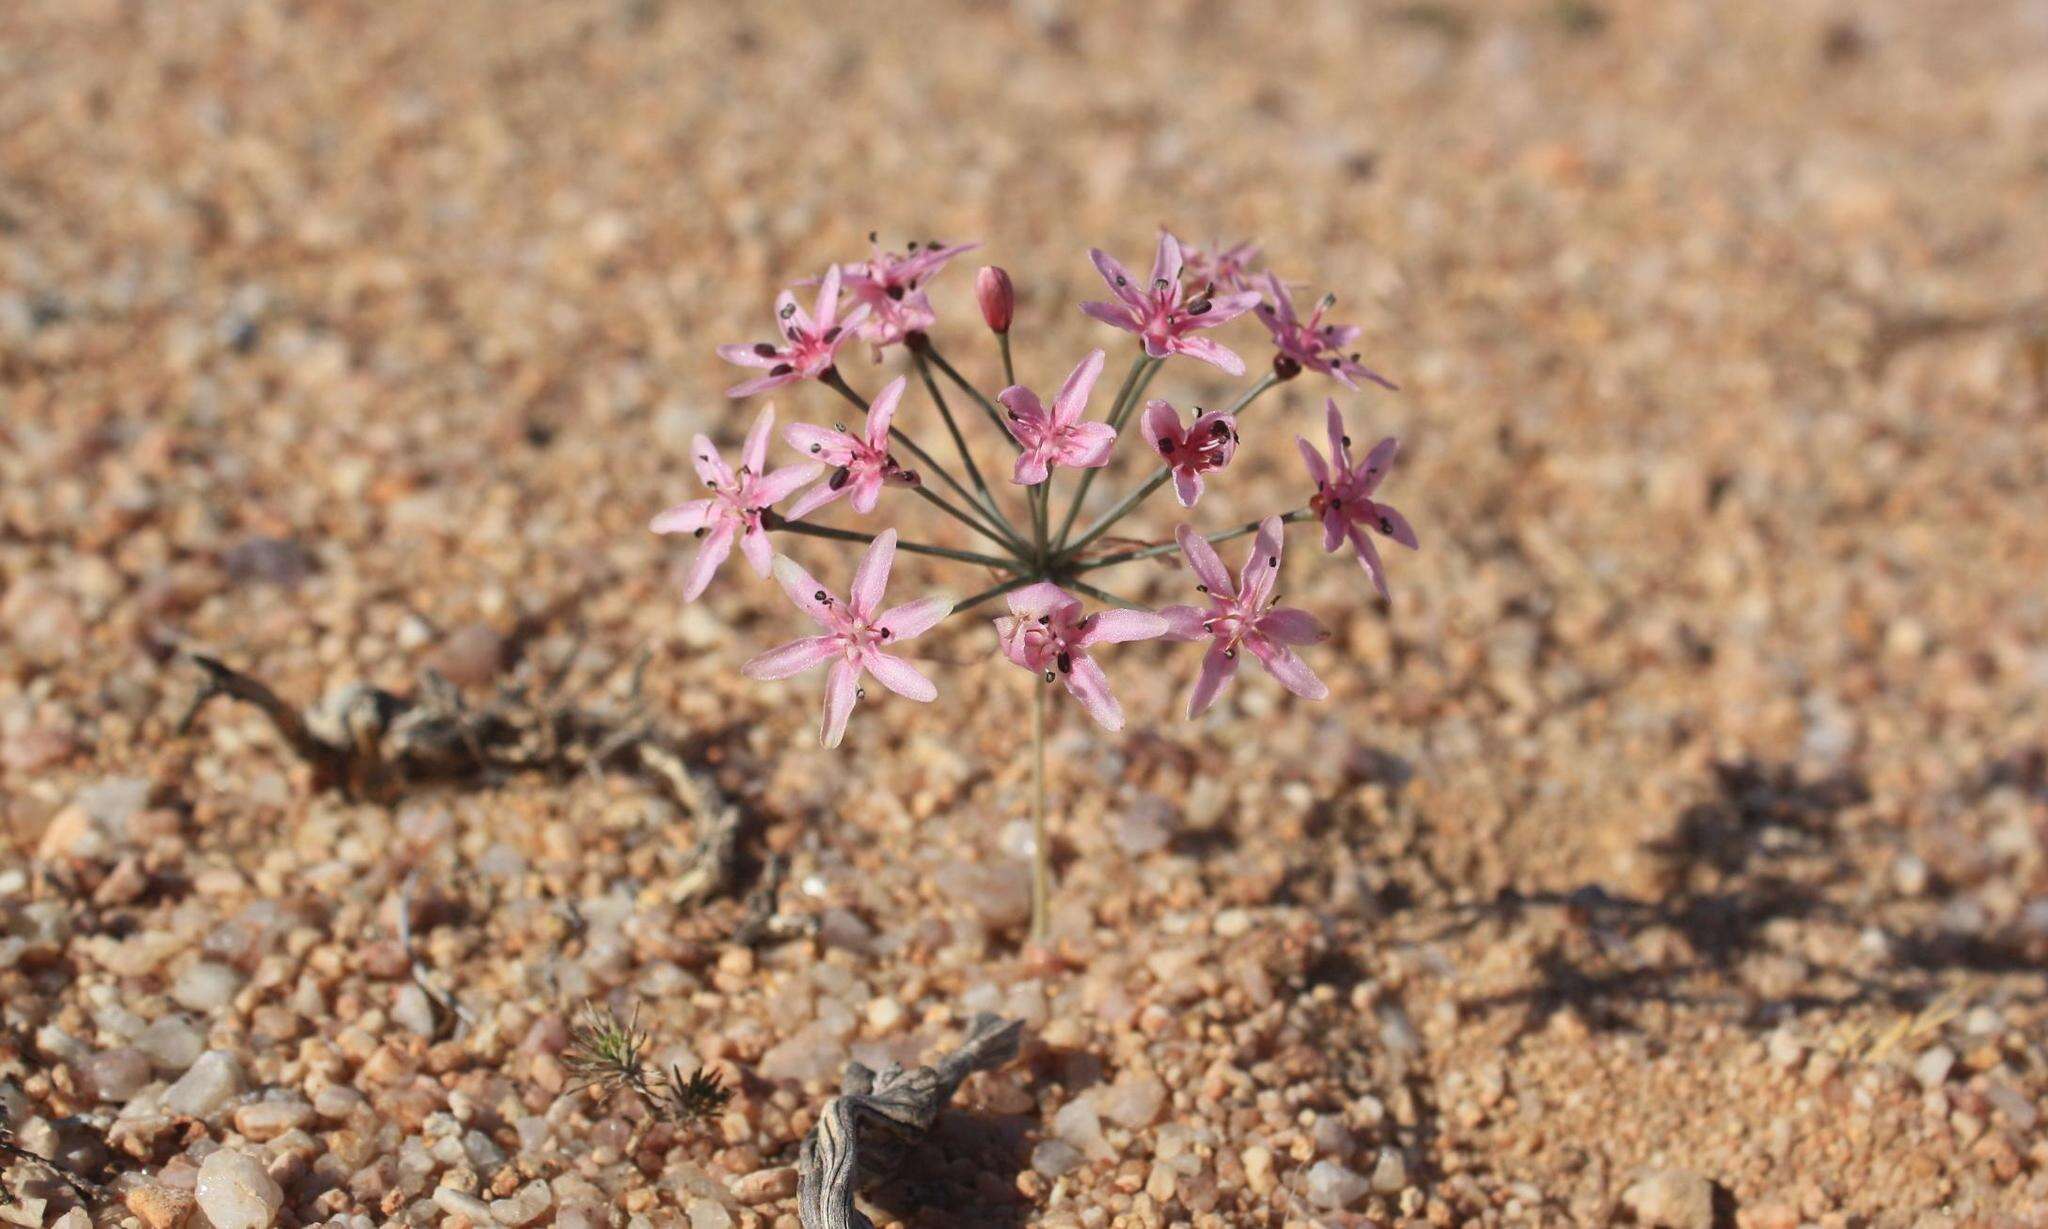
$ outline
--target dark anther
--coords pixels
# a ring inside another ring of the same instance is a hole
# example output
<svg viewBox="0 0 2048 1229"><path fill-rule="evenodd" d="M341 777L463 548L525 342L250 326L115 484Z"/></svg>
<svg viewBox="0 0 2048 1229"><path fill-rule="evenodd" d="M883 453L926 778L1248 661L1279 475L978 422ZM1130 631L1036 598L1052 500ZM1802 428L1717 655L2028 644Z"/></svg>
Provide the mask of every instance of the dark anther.
<svg viewBox="0 0 2048 1229"><path fill-rule="evenodd" d="M757 355L764 357L774 357L778 352L778 348L771 343L761 342L754 345L754 350Z"/></svg>
<svg viewBox="0 0 2048 1229"><path fill-rule="evenodd" d="M1174 442L1169 438L1162 437L1158 442L1158 448L1160 452L1170 454Z"/></svg>
<svg viewBox="0 0 2048 1229"><path fill-rule="evenodd" d="M1228 421L1220 419L1213 424L1211 429L1213 434L1228 438L1232 433L1232 428Z"/></svg>
<svg viewBox="0 0 2048 1229"><path fill-rule="evenodd" d="M1344 446L1348 448L1352 445L1352 439L1347 435L1342 436L1342 442Z"/></svg>
<svg viewBox="0 0 2048 1229"><path fill-rule="evenodd" d="M708 528L701 527L693 532L693 537L701 539L708 533Z"/></svg>
<svg viewBox="0 0 2048 1229"><path fill-rule="evenodd" d="M1237 656L1237 651L1235 647L1225 649L1224 656L1228 659L1234 660Z"/></svg>
<svg viewBox="0 0 2048 1229"><path fill-rule="evenodd" d="M1049 625L1049 615L1041 615L1037 621L1042 625Z"/></svg>
<svg viewBox="0 0 2048 1229"><path fill-rule="evenodd" d="M907 252L913 252L917 251L920 245L918 241L912 240L907 243Z"/></svg>
<svg viewBox="0 0 2048 1229"><path fill-rule="evenodd" d="M780 376L790 374L794 370L792 364L786 363L779 363L770 369L769 374L772 376Z"/></svg>
<svg viewBox="0 0 2048 1229"><path fill-rule="evenodd" d="M1279 561L1278 556L1274 557L1269 557L1268 562L1269 568L1277 568Z"/></svg>
<svg viewBox="0 0 2048 1229"><path fill-rule="evenodd" d="M826 590L821 589L814 592L814 600L823 603L829 604L830 597Z"/></svg>
<svg viewBox="0 0 2048 1229"><path fill-rule="evenodd" d="M928 249L939 249L944 245L939 241L934 239L932 240L927 240L926 245Z"/></svg>
<svg viewBox="0 0 2048 1229"><path fill-rule="evenodd" d="M813 443L810 447L809 451L814 454L819 454L822 450L822 445L818 443Z"/></svg>
<svg viewBox="0 0 2048 1229"><path fill-rule="evenodd" d="M1061 673L1071 673L1072 669L1072 662L1071 655L1067 652L1062 651L1057 657L1057 665Z"/></svg>
<svg viewBox="0 0 2048 1229"><path fill-rule="evenodd" d="M1162 277L1153 279L1153 288L1156 290L1165 289L1169 284L1168 279Z"/></svg>
<svg viewBox="0 0 2048 1229"><path fill-rule="evenodd" d="M1048 670L1044 674L1044 681L1049 684L1055 681L1054 671Z"/></svg>
<svg viewBox="0 0 2048 1229"><path fill-rule="evenodd" d="M872 229L867 236L871 244L878 242L878 232Z"/></svg>
<svg viewBox="0 0 2048 1229"><path fill-rule="evenodd" d="M1121 288L1127 284L1127 279L1121 275L1116 278L1116 285Z"/></svg>
<svg viewBox="0 0 2048 1229"><path fill-rule="evenodd" d="M835 325L825 333L824 340L828 343L837 339L843 330L841 326Z"/></svg>
<svg viewBox="0 0 2048 1229"><path fill-rule="evenodd" d="M904 287L896 285L891 285L886 292L890 299L899 301L904 297L905 291Z"/></svg>
<svg viewBox="0 0 2048 1229"><path fill-rule="evenodd" d="M866 693L864 687L856 687L856 699L858 700L865 699Z"/></svg>
<svg viewBox="0 0 2048 1229"><path fill-rule="evenodd" d="M1207 585L1198 584L1196 587L1197 591L1205 594L1209 592Z"/></svg>
<svg viewBox="0 0 2048 1229"><path fill-rule="evenodd" d="M1379 520L1378 524L1382 533L1391 536L1394 532L1392 524L1388 518L1382 516Z"/></svg>
<svg viewBox="0 0 2048 1229"><path fill-rule="evenodd" d="M1186 306L1186 310L1189 315L1202 315L1211 309L1211 302L1205 298L1198 298Z"/></svg>
<svg viewBox="0 0 2048 1229"><path fill-rule="evenodd" d="M844 488L850 480L850 469L846 467L839 467L833 474L828 483L829 489L836 491Z"/></svg>
<svg viewBox="0 0 2048 1229"><path fill-rule="evenodd" d="M779 318L786 320L790 319L794 314L796 310L796 305L792 302L783 306L778 312Z"/></svg>

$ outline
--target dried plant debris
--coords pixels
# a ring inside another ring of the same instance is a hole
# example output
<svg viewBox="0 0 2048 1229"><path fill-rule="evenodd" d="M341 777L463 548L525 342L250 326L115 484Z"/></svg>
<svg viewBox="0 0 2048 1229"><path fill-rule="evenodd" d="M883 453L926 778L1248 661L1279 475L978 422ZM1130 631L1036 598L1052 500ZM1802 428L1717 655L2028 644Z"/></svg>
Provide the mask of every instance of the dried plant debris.
<svg viewBox="0 0 2048 1229"><path fill-rule="evenodd" d="M686 1077L678 1067L652 1068L646 1058L651 1036L638 1025L637 1012L622 1021L610 1007L586 1003L570 1034L570 1043L563 1056L563 1066L580 1081L576 1090L596 1087L605 1098L627 1092L637 1099L653 1119L681 1127L697 1126L716 1118L733 1096L717 1071L704 1067Z"/></svg>
<svg viewBox="0 0 2048 1229"><path fill-rule="evenodd" d="M21 1145L11 1131L0 1125L0 1159L26 1162L47 1172L70 1189L82 1205L89 1208L96 1202L96 1190L90 1183L54 1161ZM6 1187L0 1185L0 1207L16 1197Z"/></svg>
<svg viewBox="0 0 2048 1229"><path fill-rule="evenodd" d="M937 1116L969 1073L1001 1067L1017 1055L1023 1026L1021 1019L1007 1022L987 1013L976 1015L962 1044L938 1063L906 1070L893 1065L876 1072L856 1061L846 1066L841 1095L828 1102L801 1148L799 1198L801 1220L805 1229L873 1229L873 1222L854 1207L855 1195L894 1172L923 1141Z"/></svg>

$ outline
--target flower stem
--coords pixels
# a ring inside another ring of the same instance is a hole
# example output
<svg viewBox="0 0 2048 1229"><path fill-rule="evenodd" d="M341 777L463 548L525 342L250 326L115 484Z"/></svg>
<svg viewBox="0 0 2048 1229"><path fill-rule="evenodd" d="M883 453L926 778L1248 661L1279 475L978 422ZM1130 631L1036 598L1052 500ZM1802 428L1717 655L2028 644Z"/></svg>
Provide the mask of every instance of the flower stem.
<svg viewBox="0 0 2048 1229"><path fill-rule="evenodd" d="M979 496L977 505L998 521L1006 536L1022 544L1013 527L1003 515L983 477L948 405L932 376L925 354L920 350L912 350L913 358L923 382L940 414Z"/></svg>
<svg viewBox="0 0 2048 1229"><path fill-rule="evenodd" d="M1013 573L1022 573L1025 569L1020 561L946 547L915 542L898 541L899 550L994 568ZM871 543L876 535L815 524L805 521L791 521L771 511L763 514L763 526L772 531L783 531L806 536L865 543ZM1029 577L1019 583L1028 583Z"/></svg>
<svg viewBox="0 0 2048 1229"><path fill-rule="evenodd" d="M1037 574L1021 573L954 604L949 617L963 613L975 606L1036 581L1041 578Z"/></svg>
<svg viewBox="0 0 2048 1229"><path fill-rule="evenodd" d="M1176 541L1168 541L1072 565L1073 572L1086 572L1130 562L1166 555L1179 549ZM1259 522L1250 522L1242 526L1205 535L1205 540L1213 544L1252 534L1257 531ZM1282 515L1281 520L1286 523L1297 523L1313 519L1313 514L1306 509L1298 509Z"/></svg>
<svg viewBox="0 0 2048 1229"><path fill-rule="evenodd" d="M1115 430L1119 430L1127 412L1127 404L1133 401L1163 361L1152 359L1141 349L1130 368L1105 421ZM1083 472L1063 519L1056 541L1055 554L1063 551L1081 506L1101 467L1095 467Z"/></svg>
<svg viewBox="0 0 2048 1229"><path fill-rule="evenodd" d="M1051 870L1047 815L1046 760L1046 733L1049 684L1040 683L1035 678L1031 683L1034 694L1032 721L1034 752L1033 793L1033 868L1032 874L1030 940L1033 945L1042 945L1048 937Z"/></svg>
<svg viewBox="0 0 2048 1229"><path fill-rule="evenodd" d="M1003 413L971 383L964 378L935 348L927 335L917 334L921 340L913 343L913 347L925 355L951 380L977 402L1001 435L1021 452L1022 446L1010 431Z"/></svg>
<svg viewBox="0 0 2048 1229"><path fill-rule="evenodd" d="M1006 385L1011 386L1016 385L1010 341L1008 332L1004 331L996 334L998 341L1005 377Z"/></svg>
<svg viewBox="0 0 2048 1229"><path fill-rule="evenodd" d="M1021 558L1027 547L1013 531L997 527L952 505L935 492L921 484L914 488L922 497ZM891 439L901 444L926 468L941 478L967 503L972 504L976 501L951 474L912 439L892 425L889 434ZM821 382L832 388L867 414L869 401L849 386L835 366L819 377Z"/></svg>
<svg viewBox="0 0 2048 1229"><path fill-rule="evenodd" d="M1107 591L1068 577L1068 582L1073 589L1085 595L1119 608L1142 611L1148 609L1143 604L1126 599Z"/></svg>

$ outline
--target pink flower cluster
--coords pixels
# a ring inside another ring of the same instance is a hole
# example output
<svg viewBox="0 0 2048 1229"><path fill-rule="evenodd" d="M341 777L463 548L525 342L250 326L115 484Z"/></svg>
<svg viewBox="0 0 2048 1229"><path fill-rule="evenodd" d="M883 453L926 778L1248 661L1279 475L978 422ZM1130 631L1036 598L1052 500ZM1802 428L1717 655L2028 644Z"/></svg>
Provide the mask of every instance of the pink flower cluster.
<svg viewBox="0 0 2048 1229"><path fill-rule="evenodd" d="M1405 516L1376 498L1398 447L1389 437L1357 459L1335 399L1326 402L1327 453L1296 436L1313 488L1295 510L1207 535L1180 523L1172 536L1201 600L1152 612L1116 604L1090 611L1083 598L1109 599L1089 582L1098 569L1163 554L1165 544L1103 556L1102 524L1077 538L1069 534L1088 484L1109 465L1131 419L1155 475L1102 519L1112 523L1169 480L1181 508L1192 509L1239 452L1244 417L1256 396L1307 371L1354 390L1363 382L1396 387L1360 362L1357 327L1324 320L1335 299L1325 295L1305 319L1278 275L1253 269L1260 249L1249 243L1199 250L1161 230L1149 275L1142 281L1103 250L1088 253L1111 297L1081 304L1081 312L1134 338L1133 367L1116 399L1098 419L1088 409L1108 356L1096 348L1073 367L1049 401L1021 382L986 398L940 358L929 335L940 319L927 288L949 262L978 245L929 241L886 252L871 234L869 258L825 268L807 312L790 289L776 297L774 339L719 347L720 357L758 373L727 390L735 398L806 381L824 383L864 416L858 425L791 423L781 434L798 461L768 468L774 409L764 406L742 447L736 471L703 434L693 440L692 460L707 494L664 511L650 522L654 533L691 533L701 540L682 585L685 601L701 596L736 543L757 575L770 576L819 631L749 659L742 673L768 681L827 666L821 741L837 746L868 677L909 700L930 702L939 688L898 649L955 611L952 598L928 595L884 609L883 595L899 549L989 570L1001 580L959 608L1003 595L1009 612L993 620L1000 657L1064 688L1103 729L1119 730L1126 716L1096 655L1105 646L1155 639L1206 645L1185 708L1198 717L1228 688L1245 653L1292 694L1318 701L1330 690L1297 652L1329 636L1308 612L1277 604L1285 525L1319 521L1326 553L1349 545L1379 595L1389 593L1375 535L1415 549L1419 541ZM1245 360L1208 334L1248 313L1266 328L1272 347L1271 369L1226 410L1187 410L1143 392L1159 362L1183 356L1241 376ZM856 336L880 363L895 346L910 353L977 489L971 492L905 432L907 375L896 375L867 401L851 388L839 369L840 351ZM1000 555L901 540L896 527L869 534L806 519L843 499L857 516L873 516L892 487L920 496L1007 552ZM1002 425L1015 452L1009 482L1030 492L1031 509L1014 523L981 475L935 381L934 365ZM868 543L844 600L770 542L776 533ZM980 318L1000 340L1005 368L1019 303L1008 272L987 266L973 280ZM1056 534L1046 504L1060 469L1087 471ZM1248 534L1252 549L1234 578L1213 543ZM1277 433L1261 422L1253 439Z"/></svg>

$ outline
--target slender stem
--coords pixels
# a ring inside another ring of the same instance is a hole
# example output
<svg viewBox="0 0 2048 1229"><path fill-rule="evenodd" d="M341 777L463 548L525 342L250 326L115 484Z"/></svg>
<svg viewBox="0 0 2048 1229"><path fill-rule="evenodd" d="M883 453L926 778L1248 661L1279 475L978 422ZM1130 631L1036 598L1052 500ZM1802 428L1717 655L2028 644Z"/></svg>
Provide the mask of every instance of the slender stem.
<svg viewBox="0 0 2048 1229"><path fill-rule="evenodd" d="M898 549L913 553L929 555L998 569L1013 573L1023 572L1022 561L918 542L898 541ZM790 521L771 511L763 514L763 526L772 531L783 531L807 536L871 544L876 535L820 525L804 521Z"/></svg>
<svg viewBox="0 0 2048 1229"><path fill-rule="evenodd" d="M931 343L928 336L918 335L922 339L913 345L932 360L945 375L977 402L1002 436L1021 452L1022 445L1010 431L1003 413L971 383L947 362Z"/></svg>
<svg viewBox="0 0 2048 1229"><path fill-rule="evenodd" d="M1113 427L1120 431L1131 418L1153 379L1164 363L1165 359L1153 359L1139 378L1138 383L1125 398L1112 423Z"/></svg>
<svg viewBox="0 0 2048 1229"><path fill-rule="evenodd" d="M1019 574L954 604L949 616L958 615L982 603L1029 584L1037 582L1040 578L1037 574Z"/></svg>
<svg viewBox="0 0 2048 1229"><path fill-rule="evenodd" d="M1051 479L1049 474L1047 480L1031 488L1030 493L1035 541L1035 556L1042 570L1049 559L1048 524L1048 489Z"/></svg>
<svg viewBox="0 0 2048 1229"><path fill-rule="evenodd" d="M941 416L979 496L978 506L986 510L1008 537L1012 538L1017 546L1022 544L1014 529L1003 515L983 477L948 405L932 376L929 365L923 352L919 350L912 350L913 358L922 380Z"/></svg>
<svg viewBox="0 0 2048 1229"><path fill-rule="evenodd" d="M1127 551L1095 560L1073 565L1073 572L1085 572L1173 553L1178 549L1178 542L1169 541ZM1241 526L1204 535L1205 540L1213 544L1252 534L1257 531L1260 522L1251 522ZM1298 509L1285 514L1280 518L1287 523L1297 523L1313 519L1313 514L1308 509Z"/></svg>
<svg viewBox="0 0 2048 1229"><path fill-rule="evenodd" d="M1068 582L1076 591L1100 601L1125 609L1143 610L1147 609L1143 604L1127 599L1091 585L1068 578Z"/></svg>
<svg viewBox="0 0 2048 1229"><path fill-rule="evenodd" d="M1012 386L1016 385L1009 333L1005 331L996 334L998 341L1005 377L1006 385Z"/></svg>
<svg viewBox="0 0 2048 1229"><path fill-rule="evenodd" d="M1140 377L1156 367L1164 360L1153 360L1141 348L1129 370L1106 419L1113 429L1118 429L1125 414L1125 407L1140 386ZM1066 511L1056 540L1055 554L1063 550L1081 506L1101 467L1085 470Z"/></svg>
<svg viewBox="0 0 2048 1229"><path fill-rule="evenodd" d="M955 507L935 492L921 484L915 488L919 495L986 537L1016 554L1022 554L1025 544L1011 532L1006 533L980 518ZM938 475L965 501L972 504L975 500L948 471L903 432L892 426L889 433L891 439L903 445L925 468ZM835 367L827 370L820 378L821 382L837 391L867 414L870 402L847 384Z"/></svg>
<svg viewBox="0 0 2048 1229"><path fill-rule="evenodd" d="M1249 387L1224 411L1228 414L1235 415L1249 406L1251 402L1268 390L1281 382L1281 377L1275 372L1269 371L1258 381Z"/></svg>
<svg viewBox="0 0 2048 1229"><path fill-rule="evenodd" d="M1049 685L1033 679L1032 725L1034 749L1033 795L1033 870L1032 874L1030 940L1035 945L1042 945L1048 937L1051 869L1047 814L1046 763L1046 734Z"/></svg>

